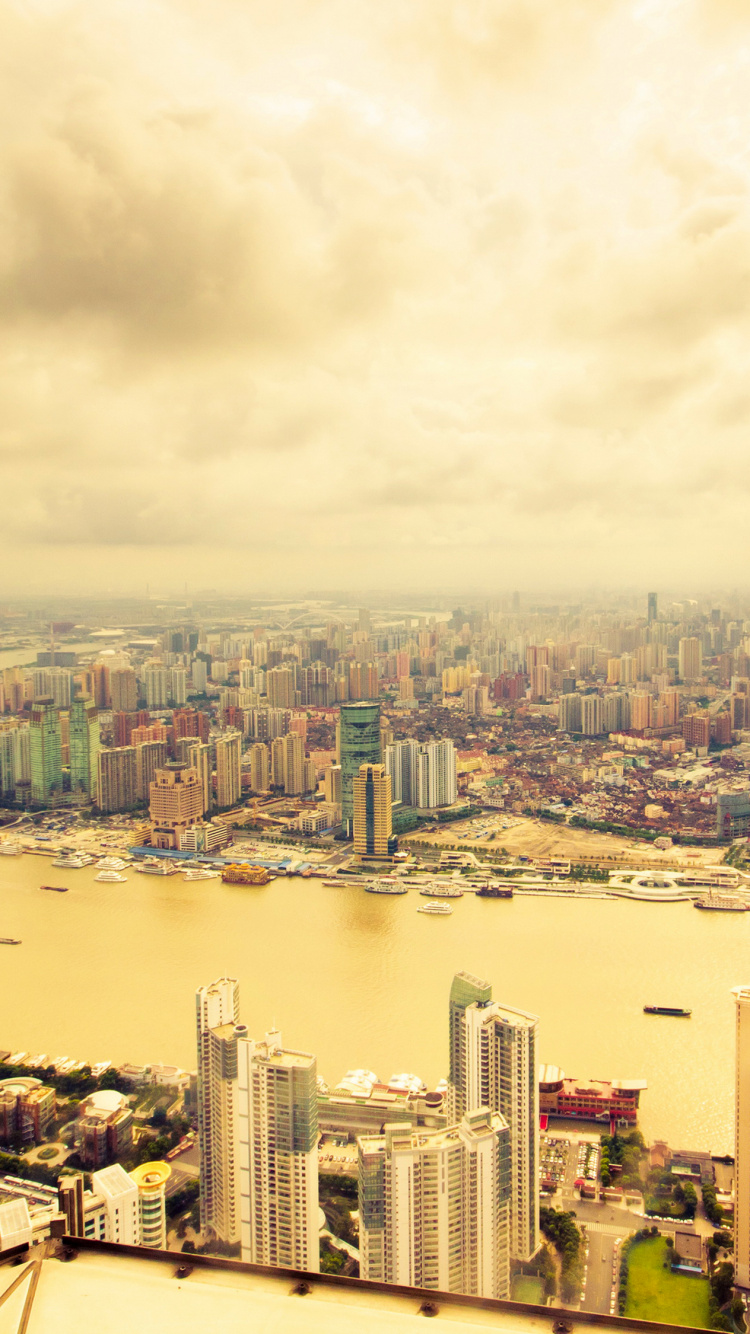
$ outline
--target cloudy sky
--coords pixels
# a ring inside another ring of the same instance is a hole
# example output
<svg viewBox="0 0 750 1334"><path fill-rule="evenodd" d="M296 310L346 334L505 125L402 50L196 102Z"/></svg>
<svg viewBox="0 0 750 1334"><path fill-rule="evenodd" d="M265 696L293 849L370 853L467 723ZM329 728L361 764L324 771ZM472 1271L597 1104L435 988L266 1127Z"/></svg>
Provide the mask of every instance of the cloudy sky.
<svg viewBox="0 0 750 1334"><path fill-rule="evenodd" d="M0 9L0 454L3 493L0 591L204 586L251 591L373 587L519 587L599 579L630 585L744 583L748 531L750 368L750 14L743 0L22 0L6 0Z"/></svg>

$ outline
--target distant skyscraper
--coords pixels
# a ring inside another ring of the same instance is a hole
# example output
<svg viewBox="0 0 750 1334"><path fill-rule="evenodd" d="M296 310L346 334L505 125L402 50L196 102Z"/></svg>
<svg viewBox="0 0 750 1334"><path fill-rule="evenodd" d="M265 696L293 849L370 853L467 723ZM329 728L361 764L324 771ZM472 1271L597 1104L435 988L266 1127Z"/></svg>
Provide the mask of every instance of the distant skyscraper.
<svg viewBox="0 0 750 1334"><path fill-rule="evenodd" d="M162 710L167 708L169 704L170 678L170 671L163 662L152 660L144 664L143 675L147 706L148 710Z"/></svg>
<svg viewBox="0 0 750 1334"><path fill-rule="evenodd" d="M62 742L59 710L50 699L41 699L36 701L31 711L30 726L31 794L33 801L45 804L58 798L62 792L62 763L61 748Z"/></svg>
<svg viewBox="0 0 750 1334"><path fill-rule="evenodd" d="M269 768L269 751L267 745L261 742L255 742L250 750L251 766L251 789L256 793L268 791L270 779Z"/></svg>
<svg viewBox="0 0 750 1334"><path fill-rule="evenodd" d="M216 771L217 805L221 809L236 805L241 796L241 765L242 737L240 732L227 732L216 741Z"/></svg>
<svg viewBox="0 0 750 1334"><path fill-rule="evenodd" d="M359 702L342 705L340 711L339 737L340 759L342 778L342 820L348 832L352 834L354 810L353 784L362 764L379 764L381 760L380 731L380 704Z"/></svg>
<svg viewBox="0 0 750 1334"><path fill-rule="evenodd" d="M97 796L98 756L100 748L100 728L97 707L91 699L75 699L69 708L69 736L70 780L71 792L93 798Z"/></svg>
<svg viewBox="0 0 750 1334"><path fill-rule="evenodd" d="M109 680L111 699L112 711L135 712L138 706L138 690L135 670L131 667L123 667L110 670Z"/></svg>
<svg viewBox="0 0 750 1334"><path fill-rule="evenodd" d="M270 1033L260 1042L241 1035L237 1043L239 1138L238 1148L242 1259L247 1262L317 1272L319 1268L318 1175L317 1149L318 1129L316 1063L314 1055L283 1049L279 1033Z"/></svg>
<svg viewBox="0 0 750 1334"><path fill-rule="evenodd" d="M393 800L407 806L417 806L419 793L418 769L419 743L412 739L406 739L388 746L385 751L385 766L392 779Z"/></svg>
<svg viewBox="0 0 750 1334"><path fill-rule="evenodd" d="M649 624L657 620L658 619L657 596L657 592L649 592L647 600L647 618Z"/></svg>
<svg viewBox="0 0 750 1334"><path fill-rule="evenodd" d="M305 790L305 777L304 773L305 751L303 738L299 734L291 732L283 738L284 754L283 781L286 795L298 796L303 794Z"/></svg>
<svg viewBox="0 0 750 1334"><path fill-rule="evenodd" d="M150 786L155 776L157 770L163 768L167 761L167 741L146 741L135 746L136 754L136 793L139 801L148 802L150 797Z"/></svg>
<svg viewBox="0 0 750 1334"><path fill-rule="evenodd" d="M581 700L581 734L592 736L600 734L603 730L602 713L602 701L599 695L582 695Z"/></svg>
<svg viewBox="0 0 750 1334"><path fill-rule="evenodd" d="M200 1155L200 1218L202 1231L210 1230L217 1238L233 1244L239 1240L239 1206L237 1088L236 1033L239 1017L239 985L235 978L221 978L196 992L196 1025L198 1069L197 1088Z"/></svg>
<svg viewBox="0 0 750 1334"><path fill-rule="evenodd" d="M97 805L102 812L111 813L130 809L137 803L137 775L135 746L124 746L107 749L101 749L98 753Z"/></svg>
<svg viewBox="0 0 750 1334"><path fill-rule="evenodd" d="M492 985L465 972L454 976L449 1002L449 1062L448 1115L456 1122L467 1113L483 1106L501 1114L509 1127L512 1164L510 1210L511 1229L510 1254L518 1260L528 1260L539 1246L538 1181L538 1140L539 1108L536 1053L537 1016L492 1002Z"/></svg>
<svg viewBox="0 0 750 1334"><path fill-rule="evenodd" d="M678 652L678 669L679 677L684 681L698 680L702 674L702 656L700 640L694 636L679 639Z"/></svg>
<svg viewBox="0 0 750 1334"><path fill-rule="evenodd" d="M438 741L430 742L420 746L417 762L417 806L423 809L431 809L451 805L457 800L457 754L453 743L449 738Z"/></svg>
<svg viewBox="0 0 750 1334"><path fill-rule="evenodd" d="M182 665L179 664L172 667L169 674L170 678L169 693L170 691L170 702L173 706L178 707L185 706L187 699L187 669Z"/></svg>
<svg viewBox="0 0 750 1334"><path fill-rule="evenodd" d="M386 857L393 851L391 778L382 764L362 764L358 774L353 781L353 800L354 804L353 825L354 849L359 856L373 856Z"/></svg>
<svg viewBox="0 0 750 1334"><path fill-rule="evenodd" d="M383 1136L363 1136L358 1140L361 1278L489 1298L508 1298L510 1281L510 1244L511 1150L509 1129L503 1117L485 1108L466 1113L457 1125L441 1130L413 1130L402 1125L386 1125Z"/></svg>
<svg viewBox="0 0 750 1334"><path fill-rule="evenodd" d="M733 990L736 1008L735 1071L735 1158L734 1181L735 1196L734 1215L734 1247L735 1281L740 1288L750 1289L750 987L738 987Z"/></svg>
<svg viewBox="0 0 750 1334"><path fill-rule="evenodd" d="M575 693L561 694L559 702L559 730L570 733L581 733L581 696Z"/></svg>

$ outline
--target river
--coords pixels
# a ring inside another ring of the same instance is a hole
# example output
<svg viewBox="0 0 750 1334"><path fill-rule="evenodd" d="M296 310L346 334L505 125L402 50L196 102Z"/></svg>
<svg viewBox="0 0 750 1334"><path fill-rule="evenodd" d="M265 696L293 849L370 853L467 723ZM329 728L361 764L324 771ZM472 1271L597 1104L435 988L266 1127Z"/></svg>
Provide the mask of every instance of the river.
<svg viewBox="0 0 750 1334"><path fill-rule="evenodd" d="M332 1085L351 1067L369 1067L383 1079L398 1071L417 1071L431 1086L447 1072L447 999L453 972L464 968L492 980L495 999L539 1014L539 1059L579 1078L646 1078L649 1086L641 1102L641 1125L647 1138L666 1137L673 1147L733 1151L733 985L750 982L750 914L697 913L689 903L662 904L578 898L515 897L511 902L462 897L449 919L418 915L416 892L394 899L304 878L278 879L261 889L134 874L122 886L94 882L95 868L60 872L41 856L0 857L0 934L21 937L21 946L0 946L0 1047L96 1060L165 1061L194 1069L194 991L224 973L240 979L242 1019L256 1035L276 1024L287 1045L317 1053L319 1073ZM691 1020L644 1016L643 1003L691 1006ZM68 894L41 893L41 882L70 885Z"/></svg>

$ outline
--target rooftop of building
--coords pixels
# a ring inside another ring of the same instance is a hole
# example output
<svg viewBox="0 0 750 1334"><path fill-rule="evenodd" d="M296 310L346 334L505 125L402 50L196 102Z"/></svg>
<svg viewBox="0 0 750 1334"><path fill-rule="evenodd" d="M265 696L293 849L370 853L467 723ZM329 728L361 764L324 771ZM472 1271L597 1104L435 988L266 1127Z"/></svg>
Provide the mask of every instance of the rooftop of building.
<svg viewBox="0 0 750 1334"><path fill-rule="evenodd" d="M553 1334L562 1319L577 1330L673 1334L673 1325L447 1294L282 1269L270 1269L204 1257L183 1255L76 1239L63 1244L64 1263L53 1255L43 1258L33 1251L34 1263L0 1265L0 1309L3 1334L25 1330L30 1334L79 1334L83 1310L87 1327L115 1334L203 1334L207 1330L221 1329L223 1334L244 1334L249 1329L273 1329L274 1334L349 1334L355 1327L362 1334L419 1334L425 1313L438 1315L443 1334L460 1334L478 1326L508 1334Z"/></svg>

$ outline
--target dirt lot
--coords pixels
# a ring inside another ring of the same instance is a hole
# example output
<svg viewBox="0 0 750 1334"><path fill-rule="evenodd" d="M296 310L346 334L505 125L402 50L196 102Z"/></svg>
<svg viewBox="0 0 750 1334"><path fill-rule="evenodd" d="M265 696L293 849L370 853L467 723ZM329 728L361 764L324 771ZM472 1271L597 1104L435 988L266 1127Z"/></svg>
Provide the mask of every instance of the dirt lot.
<svg viewBox="0 0 750 1334"><path fill-rule="evenodd" d="M570 859L573 863L588 860L612 861L630 865L657 865L664 868L685 868L719 864L725 850L718 848L672 848L666 851L657 850L650 843L528 818L516 819L513 827L505 829L493 825L494 817L459 822L427 834L410 834L404 842L415 848L422 842L450 849L459 846L466 847L481 857L485 851L499 852L503 848L513 855L523 855L537 858L553 855ZM494 839L473 837L480 827L487 826L496 831Z"/></svg>

